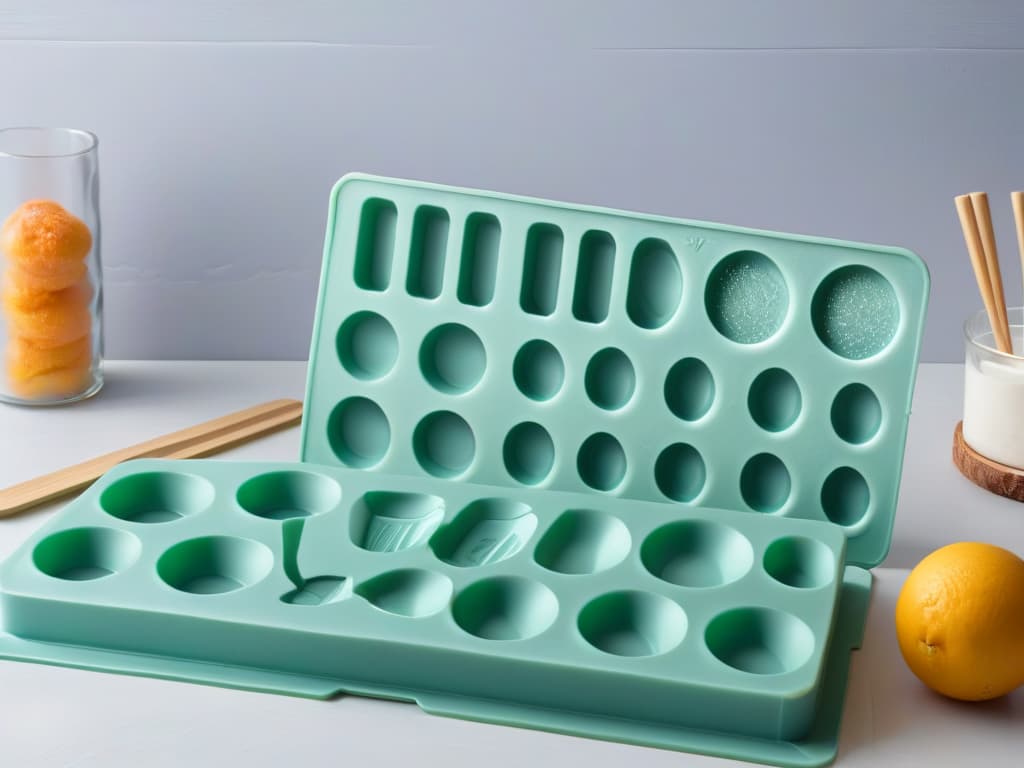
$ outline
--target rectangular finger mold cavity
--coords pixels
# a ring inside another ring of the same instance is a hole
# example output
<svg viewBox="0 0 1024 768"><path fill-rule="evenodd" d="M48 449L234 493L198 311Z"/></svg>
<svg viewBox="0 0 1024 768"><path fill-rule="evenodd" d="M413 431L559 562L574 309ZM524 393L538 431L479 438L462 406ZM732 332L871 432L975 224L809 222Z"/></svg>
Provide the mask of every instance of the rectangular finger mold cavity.
<svg viewBox="0 0 1024 768"><path fill-rule="evenodd" d="M704 506L831 522L849 537L848 562L869 567L881 562L889 546L928 288L927 269L906 250L752 230L354 174L338 183L331 199L319 302L312 345L302 443L302 460L401 475Z"/></svg>
<svg viewBox="0 0 1024 768"><path fill-rule="evenodd" d="M145 460L122 464L99 481L9 557L0 572L0 656L318 696L341 691L410 700L431 712L677 749L689 749L789 765L821 765L833 756L850 652L859 642L867 604L868 572L844 566L847 539L840 527L823 522L623 498L616 495L450 482L426 473L413 477L310 464ZM375 217L389 207L375 200Z"/></svg>

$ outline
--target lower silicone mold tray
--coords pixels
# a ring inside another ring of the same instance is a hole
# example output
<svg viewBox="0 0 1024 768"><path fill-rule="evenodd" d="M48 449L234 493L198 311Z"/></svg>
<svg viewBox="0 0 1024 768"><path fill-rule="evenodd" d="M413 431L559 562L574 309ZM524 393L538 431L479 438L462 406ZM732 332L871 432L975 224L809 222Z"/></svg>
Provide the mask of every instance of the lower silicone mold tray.
<svg viewBox="0 0 1024 768"><path fill-rule="evenodd" d="M870 585L869 572L845 564L846 537L829 523L558 491L476 485L312 465L146 460L126 463L113 470L11 556L0 572L0 656L313 696L347 692L416 701L425 710L455 716L795 766L823 765L834 755L850 650L860 643Z"/></svg>

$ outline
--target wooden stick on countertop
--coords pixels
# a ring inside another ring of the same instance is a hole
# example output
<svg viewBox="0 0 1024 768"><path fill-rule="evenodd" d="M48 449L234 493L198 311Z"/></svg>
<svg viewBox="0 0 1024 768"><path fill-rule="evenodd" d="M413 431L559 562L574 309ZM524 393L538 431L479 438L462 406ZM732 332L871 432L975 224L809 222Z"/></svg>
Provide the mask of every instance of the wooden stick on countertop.
<svg viewBox="0 0 1024 768"><path fill-rule="evenodd" d="M69 467L0 490L0 518L26 510L32 507L84 489L117 464L130 459L141 458L183 459L208 455L301 422L302 403L296 400L280 399L261 404L172 433L103 455Z"/></svg>
<svg viewBox="0 0 1024 768"><path fill-rule="evenodd" d="M995 236L987 194L983 192L975 192L970 194L971 201L981 240L989 276L992 287L998 319L1007 343L1007 351L1012 352L1012 337L1009 330L1005 298Z"/></svg>
<svg viewBox="0 0 1024 768"><path fill-rule="evenodd" d="M1008 340L1003 336L1003 330L995 304L995 299L972 202L969 195L959 195L954 199L971 262L997 347L1001 351L1010 353Z"/></svg>

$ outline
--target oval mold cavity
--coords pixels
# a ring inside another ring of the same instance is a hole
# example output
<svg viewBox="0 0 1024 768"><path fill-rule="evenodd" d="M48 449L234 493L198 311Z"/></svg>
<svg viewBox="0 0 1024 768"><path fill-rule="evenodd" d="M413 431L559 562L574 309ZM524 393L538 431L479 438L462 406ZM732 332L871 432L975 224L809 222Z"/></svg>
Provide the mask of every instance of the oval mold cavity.
<svg viewBox="0 0 1024 768"><path fill-rule="evenodd" d="M764 570L774 579L787 586L804 589L812 589L826 586L833 581L835 569L835 558L831 550L821 541L799 536L788 536L772 542L766 550L763 561Z"/></svg>
<svg viewBox="0 0 1024 768"><path fill-rule="evenodd" d="M878 399L871 389L861 383L852 383L842 388L834 399L831 410L831 421L836 434L847 443L862 444L872 439L879 431L882 421L882 409Z"/></svg>
<svg viewBox="0 0 1024 768"><path fill-rule="evenodd" d="M685 636L688 624L685 612L678 604L665 597L651 593L635 591L622 591L604 594L588 602L580 613L577 623L580 634L594 647L608 654L629 657L638 657L660 655L678 646Z"/></svg>
<svg viewBox="0 0 1024 768"><path fill-rule="evenodd" d="M267 473L251 478L239 487L236 498L241 507L254 516L277 520L311 516L324 513L335 507L341 499L341 488L337 482L329 477L311 472L288 470Z"/></svg>
<svg viewBox="0 0 1024 768"><path fill-rule="evenodd" d="M390 445L391 434L388 419L378 404L368 398L358 396L345 399L335 406L327 420L328 442L337 458L350 467L362 469L374 466L384 458Z"/></svg>
<svg viewBox="0 0 1024 768"><path fill-rule="evenodd" d="M709 623L705 633L705 643L714 656L728 666L743 672L760 675L776 675L795 671L804 665L813 655L815 644L813 632L803 621L788 613L776 609L748 607L730 610L718 615Z"/></svg>
<svg viewBox="0 0 1024 768"><path fill-rule="evenodd" d="M588 509L574 509L563 512L548 529L538 543L534 556L535 561L544 568L555 572L567 574L591 574L607 570L619 564L628 554L632 545L630 532L621 520L607 513Z"/></svg>
<svg viewBox="0 0 1024 768"><path fill-rule="evenodd" d="M651 330L659 328L668 323L680 306L682 294L682 274L677 257L667 242L656 238L649 238L640 242L633 253L627 289L627 313L631 321L640 328Z"/></svg>
<svg viewBox="0 0 1024 768"><path fill-rule="evenodd" d="M555 396L564 384L565 368L561 355L553 345L541 339L535 339L524 344L517 353L513 365L513 377L517 387L523 395L532 400L540 402L548 400Z"/></svg>
<svg viewBox="0 0 1024 768"><path fill-rule="evenodd" d="M215 497L215 489L210 481L198 476L176 472L160 471L150 471L125 476L115 481L103 491L99 499L99 507L112 516L129 522L142 523L159 523L173 521L189 515L200 513L210 507Z"/></svg>
<svg viewBox="0 0 1024 768"><path fill-rule="evenodd" d="M226 593L254 585L268 575L274 563L274 557L270 549L262 543L248 539L225 536L207 536L183 541L173 546L163 553L157 562L157 573L168 586L180 591L203 595Z"/></svg>
<svg viewBox="0 0 1024 768"><path fill-rule="evenodd" d="M856 470L847 466L836 468L823 483L821 494L821 504L826 517L832 522L842 526L848 526L856 524L867 514L870 503L870 489L864 477Z"/></svg>
<svg viewBox="0 0 1024 768"><path fill-rule="evenodd" d="M472 464L476 449L475 437L468 423L460 416L450 411L436 411L424 417L413 431L413 449L420 466L431 475L440 478L450 478L463 474Z"/></svg>
<svg viewBox="0 0 1024 768"><path fill-rule="evenodd" d="M771 368L764 371L755 378L748 393L748 409L755 423L763 429L770 432L780 432L791 426L798 418L802 405L802 396L796 380L786 370L779 368Z"/></svg>
<svg viewBox="0 0 1024 768"><path fill-rule="evenodd" d="M361 311L350 316L341 324L336 341L337 354L342 365L353 377L365 381L378 379L389 373L396 363L398 354L398 340L396 332L390 322L379 314L369 311Z"/></svg>
<svg viewBox="0 0 1024 768"><path fill-rule="evenodd" d="M666 404L673 414L684 421L696 421L705 415L712 406L715 396L715 382L710 370L704 362L696 358L689 357L678 361L670 369L665 379L664 394Z"/></svg>
<svg viewBox="0 0 1024 768"><path fill-rule="evenodd" d="M641 548L641 560L650 573L661 580L683 587L700 588L716 587L731 583L743 577L752 567L754 558L753 549L748 539L733 528L720 523L696 520L683 520L664 525L649 534Z"/></svg>
<svg viewBox="0 0 1024 768"><path fill-rule="evenodd" d="M621 444L610 434L602 432L593 434L584 441L580 448L577 458L577 469L581 479L590 487L600 491L611 491L618 487L624 479L627 468L627 459Z"/></svg>
<svg viewBox="0 0 1024 768"><path fill-rule="evenodd" d="M420 350L419 361L421 370L428 383L438 391L448 394L461 394L474 388L484 375L487 363L485 348L478 335L467 327L457 323L447 323L436 328L426 335Z"/></svg>
<svg viewBox="0 0 1024 768"><path fill-rule="evenodd" d="M525 640L541 634L553 624L558 614L558 600L550 589L539 582L519 577L496 577L478 581L464 589L457 595L452 605L452 615L456 623L467 633L488 640Z"/></svg>
<svg viewBox="0 0 1024 768"><path fill-rule="evenodd" d="M554 443L549 433L540 425L534 422L524 422L513 427L505 438L503 449L503 460L507 471L516 480L525 485L536 485L544 481L550 473L554 464L555 456Z"/></svg>
<svg viewBox="0 0 1024 768"><path fill-rule="evenodd" d="M766 513L774 512L782 508L791 493L791 479L788 470L779 458L769 453L761 453L748 460L742 470L740 478L740 488L743 499L753 510Z"/></svg>
<svg viewBox="0 0 1024 768"><path fill-rule="evenodd" d="M624 407L631 399L636 388L636 375L633 364L621 350L613 347L608 347L597 352L588 363L585 374L585 389L590 400L601 409L612 411Z"/></svg>
<svg viewBox="0 0 1024 768"><path fill-rule="evenodd" d="M409 618L421 618L436 614L447 606L454 587L450 579L440 574L420 569L401 569L379 575L363 583L356 590L356 594L362 597L379 610L398 616Z"/></svg>
<svg viewBox="0 0 1024 768"><path fill-rule="evenodd" d="M706 481L706 465L700 453L691 445L683 443L676 443L664 449L659 455L655 464L655 481L660 491L670 499L680 502L689 502L694 500L702 491Z"/></svg>
<svg viewBox="0 0 1024 768"><path fill-rule="evenodd" d="M50 535L37 544L32 553L33 563L37 569L51 577L68 581L89 581L109 576L125 570L137 560L143 547L137 537L128 532L111 528L95 527L81 527L61 531Z"/></svg>

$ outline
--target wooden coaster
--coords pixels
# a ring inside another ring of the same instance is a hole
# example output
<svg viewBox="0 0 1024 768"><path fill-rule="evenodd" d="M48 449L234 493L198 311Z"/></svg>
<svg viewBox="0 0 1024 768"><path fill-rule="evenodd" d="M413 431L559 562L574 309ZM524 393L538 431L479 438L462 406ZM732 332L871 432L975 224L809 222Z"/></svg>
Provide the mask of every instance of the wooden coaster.
<svg viewBox="0 0 1024 768"><path fill-rule="evenodd" d="M989 459L975 451L963 440L962 421L957 423L954 433L952 453L953 461L962 474L973 483L993 493L1019 501L1024 501L1024 470L1008 466Z"/></svg>

